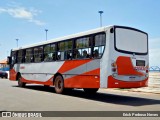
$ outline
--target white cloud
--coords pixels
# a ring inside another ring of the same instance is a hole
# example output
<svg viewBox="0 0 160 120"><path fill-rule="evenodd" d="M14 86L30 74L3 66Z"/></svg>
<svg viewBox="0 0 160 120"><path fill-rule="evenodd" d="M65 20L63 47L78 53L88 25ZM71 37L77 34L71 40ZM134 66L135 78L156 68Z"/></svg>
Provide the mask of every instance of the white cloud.
<svg viewBox="0 0 160 120"><path fill-rule="evenodd" d="M40 11L33 9L27 9L23 7L16 7L12 8L0 8L0 13L6 13L12 16L12 17L26 20L29 22L35 23L37 25L42 25L40 26L45 25L45 23L39 20L35 19L35 15L36 16L42 11Z"/></svg>

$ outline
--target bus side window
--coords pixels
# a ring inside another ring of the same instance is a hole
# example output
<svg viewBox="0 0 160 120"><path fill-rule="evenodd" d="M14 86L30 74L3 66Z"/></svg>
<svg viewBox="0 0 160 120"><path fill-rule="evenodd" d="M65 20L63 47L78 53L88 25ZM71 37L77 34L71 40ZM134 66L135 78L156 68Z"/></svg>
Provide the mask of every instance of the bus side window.
<svg viewBox="0 0 160 120"><path fill-rule="evenodd" d="M39 48L39 62L40 62L44 61L43 50L43 46L42 46L40 47Z"/></svg>
<svg viewBox="0 0 160 120"><path fill-rule="evenodd" d="M101 34L97 34L94 39L94 43L93 41L94 45L93 52L93 58L100 58L102 55L104 51L105 46L104 48L105 44L105 34L103 33L99 33Z"/></svg>
<svg viewBox="0 0 160 120"><path fill-rule="evenodd" d="M76 49L74 49L73 54L73 58L75 59L79 59L80 58L81 48L80 50Z"/></svg>
<svg viewBox="0 0 160 120"><path fill-rule="evenodd" d="M86 49L82 49L82 58L90 58L91 56L91 48L84 48Z"/></svg>
<svg viewBox="0 0 160 120"><path fill-rule="evenodd" d="M53 52L52 56L52 60L55 61L56 61L56 52Z"/></svg>
<svg viewBox="0 0 160 120"><path fill-rule="evenodd" d="M99 56L101 57L103 54L104 50L104 46L100 46L99 49Z"/></svg>
<svg viewBox="0 0 160 120"><path fill-rule="evenodd" d="M30 58L30 62L34 62L34 57L32 55Z"/></svg>
<svg viewBox="0 0 160 120"><path fill-rule="evenodd" d="M28 63L33 62L34 61L33 57L33 53L32 48L26 50L25 62Z"/></svg>
<svg viewBox="0 0 160 120"><path fill-rule="evenodd" d="M19 50L18 53L18 57L17 61L18 63L22 63L23 54L23 50Z"/></svg>
<svg viewBox="0 0 160 120"><path fill-rule="evenodd" d="M71 60L72 58L72 48L73 44L72 40L68 40L64 42L64 52L65 50L64 59L67 60Z"/></svg>
<svg viewBox="0 0 160 120"><path fill-rule="evenodd" d="M99 48L98 47L94 47L93 56L94 58L98 58L99 56Z"/></svg>
<svg viewBox="0 0 160 120"><path fill-rule="evenodd" d="M51 61L52 60L51 57L50 45L46 45L45 47L44 45L44 62Z"/></svg>
<svg viewBox="0 0 160 120"><path fill-rule="evenodd" d="M58 43L58 47L57 60L71 60L72 58L72 40L68 40L68 41Z"/></svg>
<svg viewBox="0 0 160 120"><path fill-rule="evenodd" d="M70 60L72 59L72 50L67 50L69 51L65 51L65 59Z"/></svg>
<svg viewBox="0 0 160 120"><path fill-rule="evenodd" d="M22 55L22 63L26 63L25 62L26 50L23 50Z"/></svg>
<svg viewBox="0 0 160 120"><path fill-rule="evenodd" d="M74 59L84 59L92 57L91 56L91 38L89 37L81 37L83 38L78 38L76 41L76 49L74 49L78 51L74 51Z"/></svg>
<svg viewBox="0 0 160 120"><path fill-rule="evenodd" d="M14 51L11 53L12 57L12 64L15 64L17 60L17 53L18 52Z"/></svg>
<svg viewBox="0 0 160 120"><path fill-rule="evenodd" d="M83 50L82 55L83 58L88 58L88 55L86 50Z"/></svg>
<svg viewBox="0 0 160 120"><path fill-rule="evenodd" d="M65 53L63 51L59 51L57 54L57 60L64 60Z"/></svg>
<svg viewBox="0 0 160 120"><path fill-rule="evenodd" d="M57 59L58 60L64 60L65 56L64 49L65 51L65 43L63 42L59 42L58 45Z"/></svg>
<svg viewBox="0 0 160 120"><path fill-rule="evenodd" d="M51 44L50 51L50 56L49 54L51 61L56 61L56 44L54 43L55 44Z"/></svg>
<svg viewBox="0 0 160 120"><path fill-rule="evenodd" d="M104 50L104 46L100 46L98 47L94 47L93 56L94 58L98 58L102 56Z"/></svg>
<svg viewBox="0 0 160 120"><path fill-rule="evenodd" d="M34 62L42 62L43 60L43 47L38 47L34 48Z"/></svg>
<svg viewBox="0 0 160 120"><path fill-rule="evenodd" d="M39 60L38 53L38 48L34 48L34 62L38 62L39 61L38 58ZM31 56L31 63L33 59L32 58Z"/></svg>

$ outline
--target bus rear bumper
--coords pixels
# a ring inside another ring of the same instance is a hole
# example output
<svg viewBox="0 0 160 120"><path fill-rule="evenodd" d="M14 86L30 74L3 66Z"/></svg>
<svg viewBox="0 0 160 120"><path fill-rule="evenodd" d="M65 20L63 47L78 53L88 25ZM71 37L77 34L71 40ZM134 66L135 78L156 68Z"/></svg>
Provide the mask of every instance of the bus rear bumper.
<svg viewBox="0 0 160 120"><path fill-rule="evenodd" d="M118 80L116 79L111 76L109 76L108 79L108 88L132 88L147 87L148 85L148 78L144 79L146 80L139 81L135 81L129 82L131 81L126 82L128 81L124 81Z"/></svg>

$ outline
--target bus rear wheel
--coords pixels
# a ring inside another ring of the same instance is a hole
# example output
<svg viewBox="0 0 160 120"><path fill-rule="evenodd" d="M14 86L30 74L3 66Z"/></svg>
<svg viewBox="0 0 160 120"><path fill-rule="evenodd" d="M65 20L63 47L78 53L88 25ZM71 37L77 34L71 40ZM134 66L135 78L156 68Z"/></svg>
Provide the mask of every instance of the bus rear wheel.
<svg viewBox="0 0 160 120"><path fill-rule="evenodd" d="M59 76L56 76L54 83L55 88L55 92L59 94L62 94L64 91L64 81L62 76L61 75L57 75Z"/></svg>
<svg viewBox="0 0 160 120"><path fill-rule="evenodd" d="M84 92L88 94L94 94L100 89L98 88L83 88Z"/></svg>
<svg viewBox="0 0 160 120"><path fill-rule="evenodd" d="M21 87L25 87L26 83L22 82L22 81L21 77L22 79L21 75L18 75L18 80L17 78L18 82L18 86Z"/></svg>

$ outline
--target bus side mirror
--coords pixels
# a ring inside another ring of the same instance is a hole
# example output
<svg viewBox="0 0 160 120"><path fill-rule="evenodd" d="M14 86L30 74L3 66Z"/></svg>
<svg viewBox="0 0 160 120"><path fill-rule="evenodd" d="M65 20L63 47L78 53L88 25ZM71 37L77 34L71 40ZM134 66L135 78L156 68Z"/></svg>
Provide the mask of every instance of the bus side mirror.
<svg viewBox="0 0 160 120"><path fill-rule="evenodd" d="M11 63L11 57L9 55L7 58L7 64L10 65Z"/></svg>

